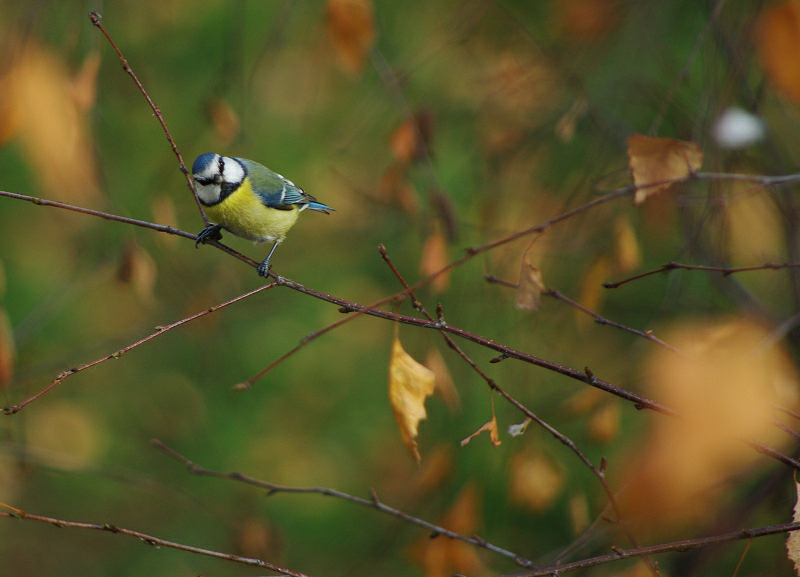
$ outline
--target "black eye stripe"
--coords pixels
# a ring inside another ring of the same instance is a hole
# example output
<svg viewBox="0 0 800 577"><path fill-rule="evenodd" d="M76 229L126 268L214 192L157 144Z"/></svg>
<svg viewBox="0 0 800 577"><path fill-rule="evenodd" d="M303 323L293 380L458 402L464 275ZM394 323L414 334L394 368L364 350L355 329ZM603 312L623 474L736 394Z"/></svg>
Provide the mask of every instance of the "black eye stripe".
<svg viewBox="0 0 800 577"><path fill-rule="evenodd" d="M195 178L196 182L201 185L208 185L213 183L213 179L211 178L205 177L201 177L199 178Z"/></svg>
<svg viewBox="0 0 800 577"><path fill-rule="evenodd" d="M219 157L218 164L219 172L220 176L224 175L224 162L223 157Z"/></svg>

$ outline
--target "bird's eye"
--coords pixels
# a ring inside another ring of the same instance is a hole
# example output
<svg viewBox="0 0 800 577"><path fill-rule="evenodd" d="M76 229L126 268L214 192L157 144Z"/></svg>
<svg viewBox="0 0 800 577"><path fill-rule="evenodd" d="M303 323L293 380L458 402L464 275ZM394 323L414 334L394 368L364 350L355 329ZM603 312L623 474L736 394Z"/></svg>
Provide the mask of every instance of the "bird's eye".
<svg viewBox="0 0 800 577"><path fill-rule="evenodd" d="M224 179L223 178L221 174L215 174L212 180L213 183L218 185L222 183Z"/></svg>

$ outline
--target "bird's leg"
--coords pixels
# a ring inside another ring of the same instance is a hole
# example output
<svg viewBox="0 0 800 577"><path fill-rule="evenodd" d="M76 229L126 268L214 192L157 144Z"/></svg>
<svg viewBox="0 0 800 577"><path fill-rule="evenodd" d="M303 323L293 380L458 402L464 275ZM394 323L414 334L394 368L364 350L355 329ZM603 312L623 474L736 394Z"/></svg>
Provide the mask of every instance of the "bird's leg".
<svg viewBox="0 0 800 577"><path fill-rule="evenodd" d="M200 243L205 244L208 240L218 241L222 239L221 231L223 227L220 225L210 225L202 230L196 237L196 249Z"/></svg>
<svg viewBox="0 0 800 577"><path fill-rule="evenodd" d="M270 252L264 261L260 264L258 266L257 270L259 275L265 278L269 276L270 264L270 260L277 247L279 243L275 242Z"/></svg>

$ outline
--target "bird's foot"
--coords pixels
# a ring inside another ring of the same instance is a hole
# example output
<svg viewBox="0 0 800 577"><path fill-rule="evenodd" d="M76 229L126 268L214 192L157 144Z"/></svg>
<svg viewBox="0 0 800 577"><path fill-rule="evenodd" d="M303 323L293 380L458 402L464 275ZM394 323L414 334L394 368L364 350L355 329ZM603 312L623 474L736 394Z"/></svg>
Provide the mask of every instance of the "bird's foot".
<svg viewBox="0 0 800 577"><path fill-rule="evenodd" d="M271 266L269 257L258 265L257 270L258 273L261 277L268 278Z"/></svg>
<svg viewBox="0 0 800 577"><path fill-rule="evenodd" d="M205 228L197 235L195 244L197 248L200 244L204 244L210 240L214 241L218 241L222 239L221 231L222 227L221 225L210 225Z"/></svg>

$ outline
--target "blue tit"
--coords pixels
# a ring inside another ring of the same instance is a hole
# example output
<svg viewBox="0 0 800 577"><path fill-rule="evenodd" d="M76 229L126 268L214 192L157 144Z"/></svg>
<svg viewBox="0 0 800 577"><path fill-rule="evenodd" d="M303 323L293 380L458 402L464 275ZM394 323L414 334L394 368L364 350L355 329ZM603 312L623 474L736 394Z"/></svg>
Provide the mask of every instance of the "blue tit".
<svg viewBox="0 0 800 577"><path fill-rule="evenodd" d="M214 224L205 228L197 235L196 246L209 240L220 240L222 228L237 236L259 243L268 242L274 243L267 257L258 267L259 276L268 277L270 260L278 245L283 242L289 229L294 225L301 211L308 209L327 214L333 209L321 203L286 178L253 161L239 158L224 157L214 153L207 153L199 156L193 163L192 171L198 197L206 214Z"/></svg>

